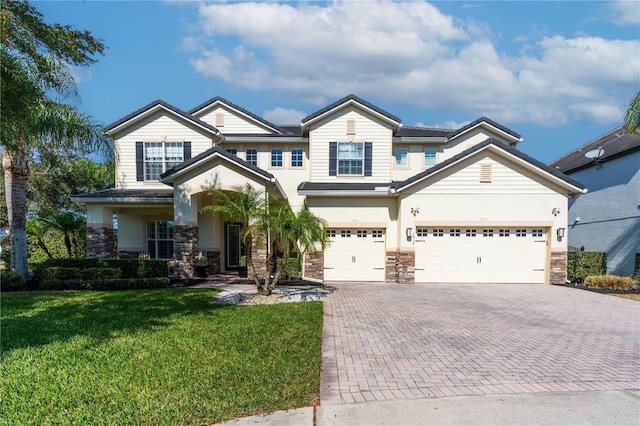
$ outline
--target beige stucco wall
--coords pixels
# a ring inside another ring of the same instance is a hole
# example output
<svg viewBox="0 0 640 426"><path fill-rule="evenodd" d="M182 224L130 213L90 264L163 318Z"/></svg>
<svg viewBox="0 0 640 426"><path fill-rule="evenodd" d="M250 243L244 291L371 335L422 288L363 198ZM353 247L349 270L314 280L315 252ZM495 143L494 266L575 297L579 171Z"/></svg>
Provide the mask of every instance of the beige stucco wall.
<svg viewBox="0 0 640 426"><path fill-rule="evenodd" d="M173 214L170 206L161 206L157 207L135 207L119 208L115 209L117 213L118 221L118 251L134 251L147 252L146 231L146 222L151 220L168 221L173 221Z"/></svg>

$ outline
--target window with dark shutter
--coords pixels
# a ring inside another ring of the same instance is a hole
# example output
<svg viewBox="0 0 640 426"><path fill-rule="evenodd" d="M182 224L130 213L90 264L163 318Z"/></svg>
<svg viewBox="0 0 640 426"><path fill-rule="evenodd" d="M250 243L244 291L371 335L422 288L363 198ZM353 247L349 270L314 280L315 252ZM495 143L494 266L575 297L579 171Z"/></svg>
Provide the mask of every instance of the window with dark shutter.
<svg viewBox="0 0 640 426"><path fill-rule="evenodd" d="M364 165L364 175L367 176L372 176L372 142L365 142Z"/></svg>
<svg viewBox="0 0 640 426"><path fill-rule="evenodd" d="M183 143L183 157L184 161L185 161L191 158L191 145L192 145L190 141L186 141L184 142Z"/></svg>
<svg viewBox="0 0 640 426"><path fill-rule="evenodd" d="M337 142L330 142L329 151L329 176L336 176L337 174Z"/></svg>
<svg viewBox="0 0 640 426"><path fill-rule="evenodd" d="M136 142L136 181L144 181L144 151L143 142Z"/></svg>

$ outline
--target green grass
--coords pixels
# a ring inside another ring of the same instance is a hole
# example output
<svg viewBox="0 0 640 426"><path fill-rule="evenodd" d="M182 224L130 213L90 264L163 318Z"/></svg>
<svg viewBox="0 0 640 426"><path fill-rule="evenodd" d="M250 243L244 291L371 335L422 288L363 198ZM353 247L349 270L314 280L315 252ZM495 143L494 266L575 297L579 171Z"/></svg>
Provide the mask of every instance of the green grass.
<svg viewBox="0 0 640 426"><path fill-rule="evenodd" d="M164 289L144 291L89 292L30 292L2 293L1 300L0 424L154 424L205 424L257 413L310 405L317 402L321 356L322 302L312 302L250 306L225 306L208 303L217 291L209 289Z"/></svg>

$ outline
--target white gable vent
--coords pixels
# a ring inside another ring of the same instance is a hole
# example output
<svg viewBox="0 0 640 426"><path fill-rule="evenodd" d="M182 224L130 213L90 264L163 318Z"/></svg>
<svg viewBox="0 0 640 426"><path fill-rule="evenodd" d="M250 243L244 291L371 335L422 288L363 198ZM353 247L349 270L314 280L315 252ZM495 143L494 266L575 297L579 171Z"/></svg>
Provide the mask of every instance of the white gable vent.
<svg viewBox="0 0 640 426"><path fill-rule="evenodd" d="M352 120L347 120L347 127L346 134L349 135L355 135L356 131L355 120L350 119Z"/></svg>
<svg viewBox="0 0 640 426"><path fill-rule="evenodd" d="M215 114L215 127L223 127L224 125L224 113L223 113L220 112Z"/></svg>
<svg viewBox="0 0 640 426"><path fill-rule="evenodd" d="M491 183L492 179L492 169L491 164L480 164L480 183Z"/></svg>

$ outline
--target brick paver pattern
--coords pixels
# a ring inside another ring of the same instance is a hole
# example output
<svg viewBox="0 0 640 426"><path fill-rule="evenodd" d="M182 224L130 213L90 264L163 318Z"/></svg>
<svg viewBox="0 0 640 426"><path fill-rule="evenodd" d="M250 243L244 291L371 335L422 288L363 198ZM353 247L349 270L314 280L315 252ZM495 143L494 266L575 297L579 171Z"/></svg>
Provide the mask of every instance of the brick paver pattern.
<svg viewBox="0 0 640 426"><path fill-rule="evenodd" d="M544 285L470 284L427 284L335 283L333 292L325 298L322 354L321 403L348 403L365 401L484 394L505 394L509 393L640 389L640 302L565 287Z"/></svg>

